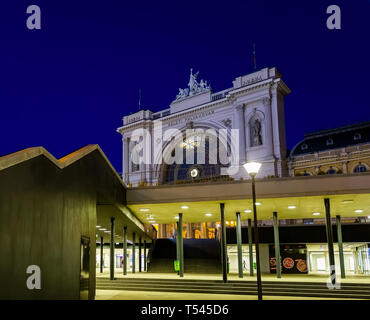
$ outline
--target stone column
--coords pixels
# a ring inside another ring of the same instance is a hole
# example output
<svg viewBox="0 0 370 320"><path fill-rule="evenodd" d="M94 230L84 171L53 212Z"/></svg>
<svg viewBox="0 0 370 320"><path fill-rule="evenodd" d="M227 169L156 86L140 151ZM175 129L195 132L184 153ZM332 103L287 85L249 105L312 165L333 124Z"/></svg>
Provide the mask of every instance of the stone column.
<svg viewBox="0 0 370 320"><path fill-rule="evenodd" d="M191 223L188 223L187 226L187 238L192 238L192 232Z"/></svg>
<svg viewBox="0 0 370 320"><path fill-rule="evenodd" d="M146 240L144 240L144 271L147 271L147 257L146 244Z"/></svg>
<svg viewBox="0 0 370 320"><path fill-rule="evenodd" d="M269 98L264 98L263 101L264 108L265 114L265 122L264 120L265 126L265 138L264 136L265 141L262 141L263 143L266 147L267 152L265 157L272 158L274 154L274 146L273 125L271 107L271 99ZM276 94L274 98L276 101Z"/></svg>
<svg viewBox="0 0 370 320"><path fill-rule="evenodd" d="M124 138L122 139L123 143L123 168L122 177L123 181L127 184L129 181L129 163L130 159L129 154L129 143L128 138Z"/></svg>
<svg viewBox="0 0 370 320"><path fill-rule="evenodd" d="M246 161L246 146L247 148L246 141L245 129L244 112L244 106L242 105L237 105L235 109L235 116L236 126L233 126L234 129L238 129L239 131L239 162L243 165Z"/></svg>

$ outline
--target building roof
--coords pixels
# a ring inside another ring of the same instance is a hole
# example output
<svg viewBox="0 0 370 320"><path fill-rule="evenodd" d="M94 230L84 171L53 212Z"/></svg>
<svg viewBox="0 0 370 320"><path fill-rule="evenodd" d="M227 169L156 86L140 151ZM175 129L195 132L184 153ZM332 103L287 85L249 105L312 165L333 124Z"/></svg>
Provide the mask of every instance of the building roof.
<svg viewBox="0 0 370 320"><path fill-rule="evenodd" d="M289 157L293 157L301 155L346 147L370 142L370 121L368 122L364 122L357 124L346 126L328 130L324 130L307 134L304 135L304 139L294 146Z"/></svg>

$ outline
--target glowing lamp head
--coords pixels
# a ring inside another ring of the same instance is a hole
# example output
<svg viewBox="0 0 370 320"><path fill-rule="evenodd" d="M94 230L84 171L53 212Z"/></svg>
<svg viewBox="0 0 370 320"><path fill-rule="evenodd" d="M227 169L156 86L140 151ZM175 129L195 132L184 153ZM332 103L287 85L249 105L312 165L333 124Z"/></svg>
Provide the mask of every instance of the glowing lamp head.
<svg viewBox="0 0 370 320"><path fill-rule="evenodd" d="M262 164L257 162L248 162L243 165L245 170L246 170L249 175L254 176L258 173Z"/></svg>

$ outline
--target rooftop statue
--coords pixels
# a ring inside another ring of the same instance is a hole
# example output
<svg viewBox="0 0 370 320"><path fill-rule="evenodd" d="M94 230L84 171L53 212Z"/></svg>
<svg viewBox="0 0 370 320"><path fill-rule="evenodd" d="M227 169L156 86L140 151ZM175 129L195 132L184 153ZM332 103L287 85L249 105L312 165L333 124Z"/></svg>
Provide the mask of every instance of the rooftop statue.
<svg viewBox="0 0 370 320"><path fill-rule="evenodd" d="M176 101L183 99L187 97L191 96L211 90L211 89L210 85L206 84L208 83L202 79L199 83L197 80L197 76L198 78L199 70L198 72L194 74L192 73L193 69L190 69L190 77L188 85L189 88L187 88L183 89L179 88L179 92L176 97Z"/></svg>

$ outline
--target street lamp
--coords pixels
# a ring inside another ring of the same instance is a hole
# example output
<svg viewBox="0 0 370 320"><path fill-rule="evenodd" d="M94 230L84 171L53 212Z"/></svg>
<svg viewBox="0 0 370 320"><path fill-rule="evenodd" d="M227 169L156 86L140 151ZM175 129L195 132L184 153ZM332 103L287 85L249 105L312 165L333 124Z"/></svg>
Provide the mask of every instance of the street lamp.
<svg viewBox="0 0 370 320"><path fill-rule="evenodd" d="M255 177L257 174L261 166L261 163L255 162L250 162L243 165L248 174L251 176L252 184L253 207L254 219L254 232L256 252L256 256L257 278L257 284L258 296L258 300L262 300L262 286L261 279L260 264L259 247L258 230L257 217L256 202L255 181Z"/></svg>

